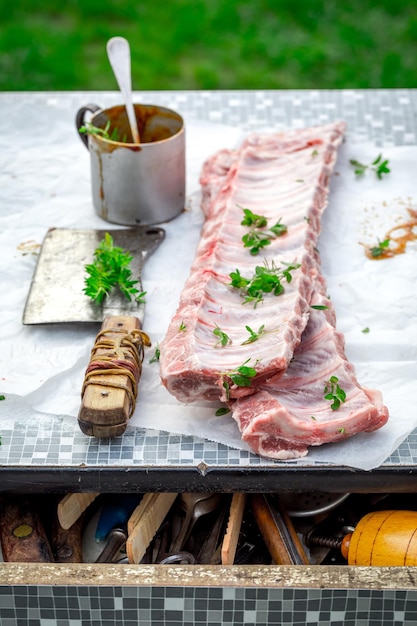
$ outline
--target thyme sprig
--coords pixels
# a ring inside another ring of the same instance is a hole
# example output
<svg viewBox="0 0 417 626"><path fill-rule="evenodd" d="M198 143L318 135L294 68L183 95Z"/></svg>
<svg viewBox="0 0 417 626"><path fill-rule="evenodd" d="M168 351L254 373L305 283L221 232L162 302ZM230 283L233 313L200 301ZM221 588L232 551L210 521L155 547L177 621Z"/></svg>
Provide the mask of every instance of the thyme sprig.
<svg viewBox="0 0 417 626"><path fill-rule="evenodd" d="M215 347L219 346L224 347L225 347L232 342L229 336L223 331L221 329L217 324L214 330L213 328L213 333L218 339L217 344L216 342Z"/></svg>
<svg viewBox="0 0 417 626"><path fill-rule="evenodd" d="M267 218L264 216L258 215L254 213L249 209L242 207L239 204L238 207L242 209L244 214L244 218L241 222L241 225L256 228L262 228L267 226Z"/></svg>
<svg viewBox="0 0 417 626"><path fill-rule="evenodd" d="M149 363L153 363L161 361L160 360L160 348L158 344L157 345L155 348L154 355L150 358Z"/></svg>
<svg viewBox="0 0 417 626"><path fill-rule="evenodd" d="M222 416L227 414L231 412L230 408L226 407L219 407L215 412L215 416Z"/></svg>
<svg viewBox="0 0 417 626"><path fill-rule="evenodd" d="M390 239L388 238L383 241L378 240L378 244L375 246L370 247L369 251L370 255L374 258L377 258L381 256L386 252L389 247L390 243Z"/></svg>
<svg viewBox="0 0 417 626"><path fill-rule="evenodd" d="M273 260L270 264L265 258L263 265L256 266L254 275L250 278L243 277L238 269L229 274L231 281L229 285L239 290L241 296L244 300L243 304L251 302L254 304L254 309L264 298L264 294L271 293L276 296L281 295L285 290L283 282L291 283L292 279L292 272L300 267L300 264L292 263L282 263L282 267L277 267Z"/></svg>
<svg viewBox="0 0 417 626"><path fill-rule="evenodd" d="M96 303L101 304L114 288L118 287L123 295L129 300L134 299L139 303L143 303L146 292L141 292L135 287L140 281L132 279L132 274L129 266L133 258L129 252L121 248L114 245L113 238L109 233L105 233L104 239L99 244L94 253L94 259L93 263L86 265L85 270L88 276L85 279L85 284L84 293Z"/></svg>
<svg viewBox="0 0 417 626"><path fill-rule="evenodd" d="M324 391L324 399L332 402L331 406L332 410L336 410L340 407L341 403L346 401L346 394L344 390L338 385L339 379L335 376L331 376L329 380L325 382Z"/></svg>
<svg viewBox="0 0 417 626"><path fill-rule="evenodd" d="M262 335L266 334L265 328L264 324L260 326L257 332L252 329L247 325L245 327L248 332L249 332L249 337L240 345L246 345L254 342L258 340Z"/></svg>
<svg viewBox="0 0 417 626"><path fill-rule="evenodd" d="M287 226L281 223L281 218L271 227L267 229L266 228L268 221L266 217L254 213L249 209L241 207L245 215L240 225L249 226L249 232L242 236L242 240L244 247L249 248L252 255L258 255L261 249L270 244L272 240L283 235L287 232Z"/></svg>
<svg viewBox="0 0 417 626"><path fill-rule="evenodd" d="M388 166L389 160L387 159L383 159L382 154L379 154L377 158L373 162L369 164L364 164L355 159L350 159L350 164L355 167L355 174L359 176L364 175L367 170L369 169L374 171L379 179L383 179L382 178L384 174L389 174L390 170Z"/></svg>
<svg viewBox="0 0 417 626"><path fill-rule="evenodd" d="M125 134L120 140L119 132L117 128L110 129L110 120L108 120L104 128L97 127L90 122L86 122L86 124L80 127L79 130L80 133L94 135L99 136L105 139L117 142L126 143L127 141L127 137Z"/></svg>
<svg viewBox="0 0 417 626"><path fill-rule="evenodd" d="M252 359L249 358L240 366L232 370L222 373L222 385L225 390L226 394L226 399L229 400L230 398L230 381L235 385L239 387L247 387L251 386L252 379L256 376L257 372L254 367L250 367L246 364Z"/></svg>

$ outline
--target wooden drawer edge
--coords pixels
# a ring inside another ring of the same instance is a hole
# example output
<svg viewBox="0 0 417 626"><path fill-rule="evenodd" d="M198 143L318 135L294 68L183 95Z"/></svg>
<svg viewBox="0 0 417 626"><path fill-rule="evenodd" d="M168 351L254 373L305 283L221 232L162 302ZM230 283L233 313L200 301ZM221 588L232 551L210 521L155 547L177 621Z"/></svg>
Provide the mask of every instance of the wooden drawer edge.
<svg viewBox="0 0 417 626"><path fill-rule="evenodd" d="M417 567L381 567L319 566L213 566L191 565L186 566L88 564L70 564L2 563L0 567L0 585L5 585L126 586L140 586L239 587L345 589L417 589Z"/></svg>

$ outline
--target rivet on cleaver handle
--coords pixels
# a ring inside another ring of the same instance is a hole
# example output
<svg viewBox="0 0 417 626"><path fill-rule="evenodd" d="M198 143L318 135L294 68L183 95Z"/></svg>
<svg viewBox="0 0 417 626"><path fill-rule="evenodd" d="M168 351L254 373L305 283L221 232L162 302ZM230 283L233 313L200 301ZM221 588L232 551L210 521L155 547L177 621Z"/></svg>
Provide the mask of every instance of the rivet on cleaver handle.
<svg viewBox="0 0 417 626"><path fill-rule="evenodd" d="M134 411L144 355L144 348L151 345L149 338L141 329L139 318L127 316L110 316L104 319L101 329L97 336L86 371L82 392L82 402L78 417L79 426L84 434L100 438L110 438L122 435L125 431L130 417Z"/></svg>

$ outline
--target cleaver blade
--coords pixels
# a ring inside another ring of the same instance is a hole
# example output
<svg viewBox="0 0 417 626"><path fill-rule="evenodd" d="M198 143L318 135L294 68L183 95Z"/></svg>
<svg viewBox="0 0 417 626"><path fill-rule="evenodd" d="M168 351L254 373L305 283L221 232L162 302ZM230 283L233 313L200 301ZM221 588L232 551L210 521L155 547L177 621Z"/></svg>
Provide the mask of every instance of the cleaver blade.
<svg viewBox="0 0 417 626"><path fill-rule="evenodd" d="M107 232L111 235L115 245L129 251L133 257L130 267L134 278L139 281L137 288L141 291L141 278L142 266L146 259L158 246L165 236L165 232L162 228L154 226L116 230L77 229L53 228L49 229L44 239L26 302L23 315L23 324L28 325L70 322L102 322L108 315L134 315L143 321L144 313L144 305L128 300L116 292L108 296L103 305L94 304L84 293L86 273L85 266L93 262L94 253Z"/></svg>
<svg viewBox="0 0 417 626"><path fill-rule="evenodd" d="M143 359L144 347L150 345L150 340L141 329L144 315L144 304L127 299L116 290L107 297L103 305L94 304L84 293L86 273L85 266L93 262L94 253L107 232L112 236L114 245L130 252L133 258L130 266L133 278L138 281L136 287L142 292L141 273L143 263L165 237L165 231L159 227L150 226L127 229L104 230L86 229L50 229L45 236L23 313L23 323L28 325L67 322L103 322L97 336L86 371L78 420L82 432L87 435L102 438L110 438L122 435L134 408Z"/></svg>

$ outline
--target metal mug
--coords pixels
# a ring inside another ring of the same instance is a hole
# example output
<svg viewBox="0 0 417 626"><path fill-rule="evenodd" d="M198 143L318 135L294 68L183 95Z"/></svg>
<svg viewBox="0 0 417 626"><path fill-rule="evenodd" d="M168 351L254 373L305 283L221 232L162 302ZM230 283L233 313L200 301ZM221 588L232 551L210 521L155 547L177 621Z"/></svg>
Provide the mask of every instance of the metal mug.
<svg viewBox="0 0 417 626"><path fill-rule="evenodd" d="M90 153L92 194L94 207L97 214L108 222L126 225L149 225L169 221L181 213L185 205L185 131L184 120L177 112L161 106L140 104L134 105L140 136L140 143L133 143L125 106L119 105L104 109L95 104L88 104L79 109L76 115L76 126L80 137ZM111 138L97 134L79 132L86 123L87 114L93 114L89 121L95 127L103 131L108 127ZM117 132L116 138L111 134L112 130Z"/></svg>

